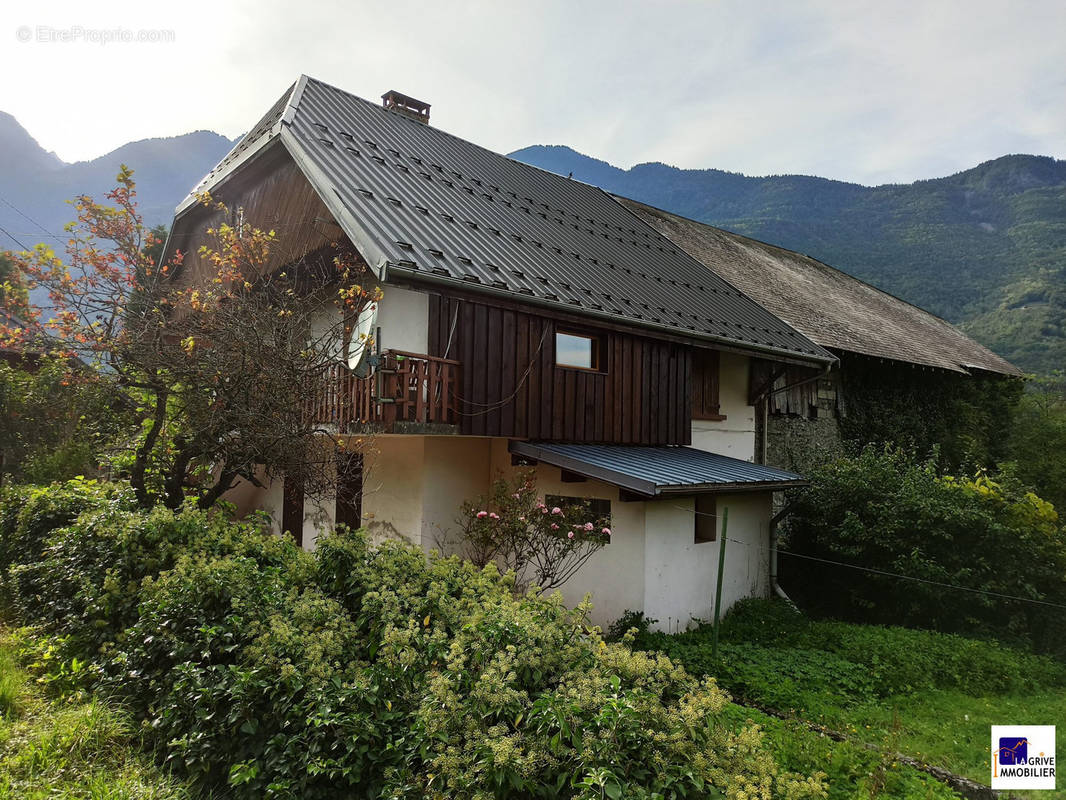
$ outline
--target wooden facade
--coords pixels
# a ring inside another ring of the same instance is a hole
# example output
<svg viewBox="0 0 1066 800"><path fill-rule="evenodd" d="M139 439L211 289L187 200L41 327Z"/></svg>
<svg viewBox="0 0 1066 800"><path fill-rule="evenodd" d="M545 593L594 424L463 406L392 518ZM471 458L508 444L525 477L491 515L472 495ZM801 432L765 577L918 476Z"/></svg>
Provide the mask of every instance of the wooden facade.
<svg viewBox="0 0 1066 800"><path fill-rule="evenodd" d="M586 325L577 330L598 337L602 351L598 371L564 367L555 364L555 331L575 332L575 326L542 312L452 296L429 295L429 355L454 359L463 364L456 398L460 434L511 437L568 442L658 445L691 443L691 348L680 343Z"/></svg>

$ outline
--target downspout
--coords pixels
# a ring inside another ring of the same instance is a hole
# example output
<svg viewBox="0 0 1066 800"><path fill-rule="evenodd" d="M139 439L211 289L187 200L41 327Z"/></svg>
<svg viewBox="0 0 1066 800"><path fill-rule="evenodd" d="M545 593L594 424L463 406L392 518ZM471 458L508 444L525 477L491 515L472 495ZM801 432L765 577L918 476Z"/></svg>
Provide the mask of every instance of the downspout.
<svg viewBox="0 0 1066 800"><path fill-rule="evenodd" d="M778 583L778 545L779 537L777 529L782 519L790 513L791 507L787 505L771 518L769 525L770 555L770 580L772 592L793 607L797 608L795 604Z"/></svg>

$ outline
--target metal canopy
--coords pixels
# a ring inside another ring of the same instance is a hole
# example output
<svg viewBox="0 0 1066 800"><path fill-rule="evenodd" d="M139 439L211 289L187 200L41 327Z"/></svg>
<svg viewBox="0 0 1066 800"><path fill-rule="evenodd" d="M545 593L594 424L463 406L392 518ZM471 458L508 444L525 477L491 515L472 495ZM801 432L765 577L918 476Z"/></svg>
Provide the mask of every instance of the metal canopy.
<svg viewBox="0 0 1066 800"><path fill-rule="evenodd" d="M807 485L807 481L798 474L684 446L658 446L589 445L511 441L509 447L511 453L548 464L649 497L670 494L767 491Z"/></svg>

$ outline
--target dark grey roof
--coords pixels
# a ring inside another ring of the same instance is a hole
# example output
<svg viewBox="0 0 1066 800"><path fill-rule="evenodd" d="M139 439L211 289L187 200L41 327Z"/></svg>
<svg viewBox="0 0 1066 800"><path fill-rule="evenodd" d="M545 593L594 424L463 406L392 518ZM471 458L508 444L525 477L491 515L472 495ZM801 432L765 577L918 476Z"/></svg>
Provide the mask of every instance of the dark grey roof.
<svg viewBox="0 0 1066 800"><path fill-rule="evenodd" d="M603 317L793 359L830 363L836 358L695 260L598 188L515 161L305 76L249 135L260 146L279 137L372 268L388 280L435 282L512 296L521 301L556 306L573 313ZM225 160L199 188L204 190L227 173ZM249 145L242 141L243 151L231 163L248 158Z"/></svg>
<svg viewBox="0 0 1066 800"><path fill-rule="evenodd" d="M640 446L539 443L512 441L508 448L514 454L556 466L578 474L597 479L649 497L664 494L688 494L710 492L762 491L805 485L806 481L799 475L769 466L760 465L684 446Z"/></svg>
<svg viewBox="0 0 1066 800"><path fill-rule="evenodd" d="M676 244L823 347L955 371L982 370L1017 376L1022 374L1016 367L962 333L944 320L808 256L732 233L624 198L616 199Z"/></svg>

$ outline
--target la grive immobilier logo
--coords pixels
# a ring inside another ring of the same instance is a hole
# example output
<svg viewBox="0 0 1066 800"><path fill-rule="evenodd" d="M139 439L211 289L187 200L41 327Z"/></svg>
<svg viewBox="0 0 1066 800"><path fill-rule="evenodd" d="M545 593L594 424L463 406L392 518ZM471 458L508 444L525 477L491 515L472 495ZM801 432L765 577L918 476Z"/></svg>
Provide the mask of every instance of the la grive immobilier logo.
<svg viewBox="0 0 1066 800"><path fill-rule="evenodd" d="M991 726L991 788L995 790L1008 789L1039 790L1056 788L1055 741L1055 726Z"/></svg>

